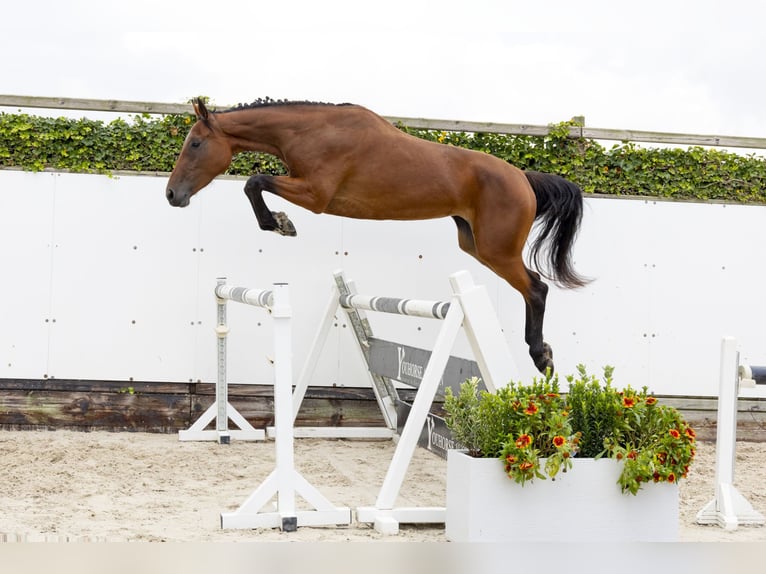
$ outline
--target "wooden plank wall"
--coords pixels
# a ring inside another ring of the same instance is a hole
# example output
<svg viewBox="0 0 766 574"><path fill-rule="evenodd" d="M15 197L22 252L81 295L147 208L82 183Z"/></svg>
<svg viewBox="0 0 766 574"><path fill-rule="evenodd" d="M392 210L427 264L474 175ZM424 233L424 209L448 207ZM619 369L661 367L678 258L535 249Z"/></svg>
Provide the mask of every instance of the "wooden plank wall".
<svg viewBox="0 0 766 574"><path fill-rule="evenodd" d="M203 383L152 383L104 381L1 379L0 384L0 429L58 429L162 432L172 433L187 428L214 402L215 385ZM296 423L300 426L383 426L383 419L371 390L366 389L315 387L308 390ZM270 386L229 384L229 402L257 429L273 424L273 390Z"/></svg>
<svg viewBox="0 0 766 574"><path fill-rule="evenodd" d="M80 430L135 431L173 433L189 427L214 400L214 385L206 383L152 383L104 381L0 379L0 430L71 429ZM371 388L311 387L308 391L297 420L297 426L383 426L384 422ZM270 386L229 384L229 401L254 427L261 428L273 424L273 392ZM717 400L710 397L659 397L661 401L679 408L696 430L700 440L714 441L716 437ZM738 439L766 442L766 399L740 399L738 403ZM412 400L415 391L404 390L399 392L404 400ZM434 405L434 412L440 412L439 405Z"/></svg>

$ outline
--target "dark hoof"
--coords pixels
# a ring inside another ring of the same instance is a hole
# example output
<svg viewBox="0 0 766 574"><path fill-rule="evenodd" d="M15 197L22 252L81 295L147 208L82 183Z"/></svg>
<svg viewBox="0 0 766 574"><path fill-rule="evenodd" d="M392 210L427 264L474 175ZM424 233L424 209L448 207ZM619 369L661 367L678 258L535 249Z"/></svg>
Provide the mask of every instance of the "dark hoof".
<svg viewBox="0 0 766 574"><path fill-rule="evenodd" d="M277 226L273 231L281 235L293 237L297 235L295 227L288 217L284 212L272 212Z"/></svg>
<svg viewBox="0 0 766 574"><path fill-rule="evenodd" d="M554 365L552 348L547 343L543 343L542 351L534 354L530 349L530 353L537 369L543 374L548 374L548 369L551 376L554 372Z"/></svg>

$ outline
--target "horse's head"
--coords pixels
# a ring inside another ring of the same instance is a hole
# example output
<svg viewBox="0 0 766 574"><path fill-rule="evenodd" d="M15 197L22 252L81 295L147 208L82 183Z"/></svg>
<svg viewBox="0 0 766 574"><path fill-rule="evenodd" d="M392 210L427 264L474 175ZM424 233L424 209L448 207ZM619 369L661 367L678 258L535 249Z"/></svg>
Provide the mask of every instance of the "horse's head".
<svg viewBox="0 0 766 574"><path fill-rule="evenodd" d="M202 99L195 99L192 103L198 121L192 126L171 174L166 189L166 196L171 206L184 207L188 205L192 196L208 184L217 176L226 171L232 161L232 149L228 139L221 129L214 114L209 113Z"/></svg>

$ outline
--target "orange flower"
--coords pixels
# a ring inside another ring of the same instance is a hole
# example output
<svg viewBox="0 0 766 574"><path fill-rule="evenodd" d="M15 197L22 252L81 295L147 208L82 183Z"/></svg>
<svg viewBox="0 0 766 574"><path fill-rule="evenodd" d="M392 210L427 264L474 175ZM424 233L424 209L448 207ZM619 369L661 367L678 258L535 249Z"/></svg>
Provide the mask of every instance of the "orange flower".
<svg viewBox="0 0 766 574"><path fill-rule="evenodd" d="M558 435L560 436L555 436L553 439L553 443L555 447L559 448L565 445L566 441L565 437Z"/></svg>
<svg viewBox="0 0 766 574"><path fill-rule="evenodd" d="M635 397L623 397L622 402L623 406L626 408L631 408L635 406L636 402L636 401Z"/></svg>
<svg viewBox="0 0 766 574"><path fill-rule="evenodd" d="M657 460L660 464L665 464L667 459L667 453L663 452L659 452L656 456Z"/></svg>
<svg viewBox="0 0 766 574"><path fill-rule="evenodd" d="M531 469L535 466L532 462L527 461L520 464L519 469L522 471L526 471Z"/></svg>
<svg viewBox="0 0 766 574"><path fill-rule="evenodd" d="M649 405L653 405L657 403L657 399L655 397L651 396L646 398L646 404Z"/></svg>
<svg viewBox="0 0 766 574"><path fill-rule="evenodd" d="M524 411L525 414L531 416L537 414L539 409L538 408L536 404L532 402L530 402L528 406Z"/></svg>
<svg viewBox="0 0 766 574"><path fill-rule="evenodd" d="M527 434L522 434L516 441L516 447L522 449L530 445L532 441L531 437Z"/></svg>
<svg viewBox="0 0 766 574"><path fill-rule="evenodd" d="M635 460L637 457L638 453L634 450L633 450L629 452L627 456L628 459Z"/></svg>
<svg viewBox="0 0 766 574"><path fill-rule="evenodd" d="M667 477L667 481L670 483L674 483L676 481L676 477L674 473L670 472Z"/></svg>
<svg viewBox="0 0 766 574"><path fill-rule="evenodd" d="M695 439L696 437L696 432L690 427L686 427L685 432L686 436L692 439Z"/></svg>
<svg viewBox="0 0 766 574"><path fill-rule="evenodd" d="M509 454L508 456L507 454L506 461L507 463L512 464L516 462L517 460L517 458L513 455Z"/></svg>
<svg viewBox="0 0 766 574"><path fill-rule="evenodd" d="M670 429L669 432L672 438L677 439L681 436L678 430L674 429Z"/></svg>

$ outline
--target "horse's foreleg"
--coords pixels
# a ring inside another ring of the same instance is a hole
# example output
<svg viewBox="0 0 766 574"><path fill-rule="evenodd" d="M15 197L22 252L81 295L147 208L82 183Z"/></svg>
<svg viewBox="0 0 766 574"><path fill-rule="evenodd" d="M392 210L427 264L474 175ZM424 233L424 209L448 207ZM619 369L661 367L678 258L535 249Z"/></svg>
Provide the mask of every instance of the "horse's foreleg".
<svg viewBox="0 0 766 574"><path fill-rule="evenodd" d="M273 191L272 184L273 176L259 175L252 176L248 179L245 185L244 191L249 200L252 207L260 228L264 230L271 231L287 236L296 236L297 233L293 224L284 212L272 212L265 203L262 196L263 191Z"/></svg>

